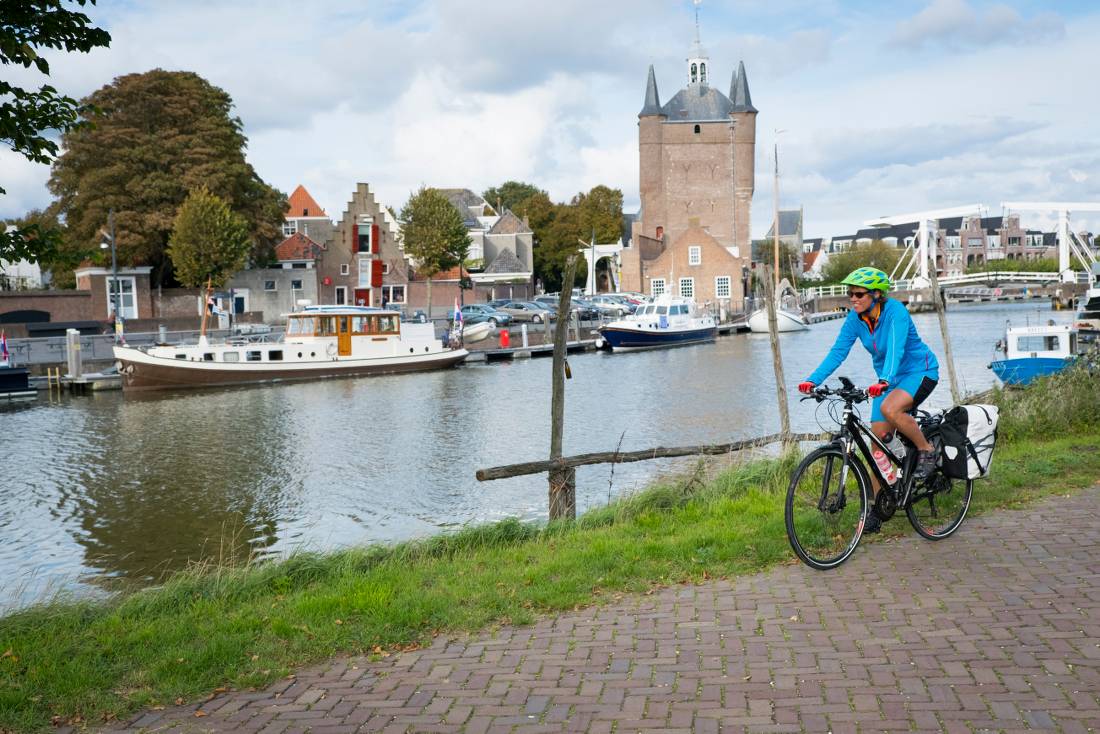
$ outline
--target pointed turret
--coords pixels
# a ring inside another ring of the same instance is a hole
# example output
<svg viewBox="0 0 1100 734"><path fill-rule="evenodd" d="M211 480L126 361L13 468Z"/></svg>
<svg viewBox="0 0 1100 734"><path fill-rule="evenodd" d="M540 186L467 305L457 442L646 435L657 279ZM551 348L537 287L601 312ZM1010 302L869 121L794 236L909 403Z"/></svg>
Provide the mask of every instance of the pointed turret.
<svg viewBox="0 0 1100 734"><path fill-rule="evenodd" d="M729 97L733 105L732 112L759 112L752 104L744 64L741 60L732 80Z"/></svg>
<svg viewBox="0 0 1100 734"><path fill-rule="evenodd" d="M649 68L644 107L639 114L639 117L651 115L661 115L662 111L657 88L654 68L651 64Z"/></svg>

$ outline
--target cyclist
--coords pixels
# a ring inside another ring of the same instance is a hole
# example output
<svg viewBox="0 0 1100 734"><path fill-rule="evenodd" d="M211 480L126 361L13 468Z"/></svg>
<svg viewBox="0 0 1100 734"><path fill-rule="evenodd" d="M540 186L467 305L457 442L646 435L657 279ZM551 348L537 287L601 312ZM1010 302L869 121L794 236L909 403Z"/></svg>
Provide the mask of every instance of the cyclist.
<svg viewBox="0 0 1100 734"><path fill-rule="evenodd" d="M798 386L800 392L808 394L826 379L844 361L857 337L870 354L879 381L868 388L868 394L873 398L871 414L872 428L879 437L885 439L895 428L913 443L918 452L914 475L918 480L926 478L935 467L936 458L934 450L909 412L921 404L938 384L938 360L921 339L904 304L886 297L891 285L889 278L882 270L864 266L849 274L842 282L849 286L848 293L851 308L834 344L816 371ZM870 512L865 532L876 532L882 524L876 513ZM879 488L872 475L875 495Z"/></svg>

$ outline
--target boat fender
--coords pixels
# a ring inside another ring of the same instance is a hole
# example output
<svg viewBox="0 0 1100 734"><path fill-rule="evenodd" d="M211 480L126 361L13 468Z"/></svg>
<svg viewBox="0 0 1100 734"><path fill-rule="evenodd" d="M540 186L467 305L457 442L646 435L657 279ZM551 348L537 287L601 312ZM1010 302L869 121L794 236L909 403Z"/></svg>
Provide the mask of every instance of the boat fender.
<svg viewBox="0 0 1100 734"><path fill-rule="evenodd" d="M331 358L335 358L337 353L337 348L335 344L330 343L326 349L327 355Z"/></svg>

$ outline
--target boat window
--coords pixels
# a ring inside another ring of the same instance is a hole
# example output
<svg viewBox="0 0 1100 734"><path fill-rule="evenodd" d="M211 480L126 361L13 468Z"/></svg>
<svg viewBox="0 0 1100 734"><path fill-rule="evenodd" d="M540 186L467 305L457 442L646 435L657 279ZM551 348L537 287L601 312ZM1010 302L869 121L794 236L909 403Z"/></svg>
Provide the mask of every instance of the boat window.
<svg viewBox="0 0 1100 734"><path fill-rule="evenodd" d="M661 305L663 306L657 306L656 308L656 312L657 314L662 315L667 314L668 310L667 311L668 307Z"/></svg>
<svg viewBox="0 0 1100 734"><path fill-rule="evenodd" d="M369 321L367 316L352 316L352 332L355 334L369 334Z"/></svg>
<svg viewBox="0 0 1100 734"><path fill-rule="evenodd" d="M187 358L186 354L176 354L174 359L185 359Z"/></svg>
<svg viewBox="0 0 1100 734"><path fill-rule="evenodd" d="M348 334L348 324L350 317L342 316L338 318L338 324L339 332L342 336Z"/></svg>
<svg viewBox="0 0 1100 734"><path fill-rule="evenodd" d="M232 352L222 352L222 362L239 362L239 353L234 351Z"/></svg>
<svg viewBox="0 0 1100 734"><path fill-rule="evenodd" d="M396 317L384 315L378 317L378 333L385 334L394 334L398 332Z"/></svg>
<svg viewBox="0 0 1100 734"><path fill-rule="evenodd" d="M315 330L315 321L314 317L293 317L288 320L287 336L312 336Z"/></svg>
<svg viewBox="0 0 1100 734"><path fill-rule="evenodd" d="M214 354L212 353L204 353L203 357L203 361L212 362L214 361Z"/></svg>
<svg viewBox="0 0 1100 734"><path fill-rule="evenodd" d="M262 361L262 353L259 351L246 351L246 360L251 362L255 362Z"/></svg>
<svg viewBox="0 0 1100 734"><path fill-rule="evenodd" d="M268 352L268 361L283 361L283 354L282 350L272 350Z"/></svg>
<svg viewBox="0 0 1100 734"><path fill-rule="evenodd" d="M315 333L320 336L331 336L336 334L335 327L335 318L331 316L316 317L317 327Z"/></svg>
<svg viewBox="0 0 1100 734"><path fill-rule="evenodd" d="M1017 345L1018 351L1023 352L1053 351L1059 349L1059 337L1055 335L1042 336L1040 335L1018 336Z"/></svg>

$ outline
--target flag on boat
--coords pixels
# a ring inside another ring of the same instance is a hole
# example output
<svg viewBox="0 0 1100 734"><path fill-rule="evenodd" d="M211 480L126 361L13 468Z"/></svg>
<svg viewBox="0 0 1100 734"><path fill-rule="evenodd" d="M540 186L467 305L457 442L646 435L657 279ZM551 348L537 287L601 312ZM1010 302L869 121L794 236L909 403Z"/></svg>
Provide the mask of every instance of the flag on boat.
<svg viewBox="0 0 1100 734"><path fill-rule="evenodd" d="M9 361L9 352L5 331L0 331L0 363L6 365Z"/></svg>
<svg viewBox="0 0 1100 734"><path fill-rule="evenodd" d="M456 297L454 307L454 322L456 327L461 328L463 324L463 316L460 307L458 298Z"/></svg>

